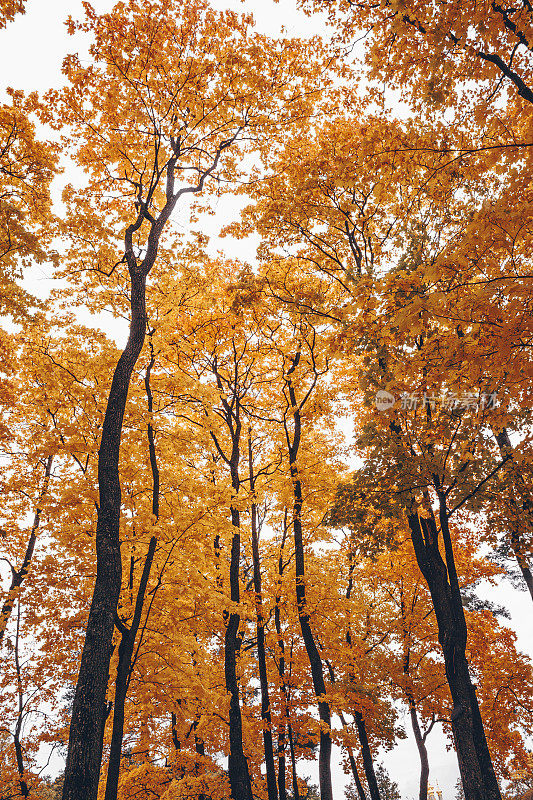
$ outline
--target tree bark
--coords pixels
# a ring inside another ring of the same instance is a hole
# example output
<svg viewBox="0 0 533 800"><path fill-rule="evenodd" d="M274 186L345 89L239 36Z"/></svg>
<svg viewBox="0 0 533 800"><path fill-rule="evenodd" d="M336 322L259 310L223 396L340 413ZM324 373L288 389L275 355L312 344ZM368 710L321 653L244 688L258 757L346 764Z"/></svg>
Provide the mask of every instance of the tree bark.
<svg viewBox="0 0 533 800"><path fill-rule="evenodd" d="M124 724L125 702L131 674L135 661L133 654L136 638L140 624L145 597L158 538L153 535L150 540L137 594L132 622L130 629L117 617L115 621L121 634L115 691L113 724L105 796L104 800L116 800L118 789ZM146 370L145 383L148 411L150 415L147 427L147 433L149 456L152 478L152 513L155 520L159 519L159 501L160 479L152 421L153 405L153 398L150 384L151 372L155 362L153 347L150 340L151 357Z"/></svg>
<svg viewBox="0 0 533 800"><path fill-rule="evenodd" d="M533 575L524 551L524 546L520 523L520 519L524 518L533 524L533 514L532 501L526 489L524 478L512 455L513 450L507 430L505 428L497 433L493 432L502 456L509 459L508 464L513 480L515 491L521 499L521 510L516 498L512 498L513 507L515 512L514 517L509 521L510 529L510 545L532 600L533 600Z"/></svg>
<svg viewBox="0 0 533 800"><path fill-rule="evenodd" d="M400 586L400 609L402 629L403 649L403 673L406 679L404 690L408 705L412 727L420 759L421 765L419 788L419 800L427 800L428 783L429 773L429 765L427 749L425 743L425 735L422 734L419 723L416 707L416 702L410 672L411 639L410 634L406 611L406 607L402 582ZM426 733L428 733L432 726L432 724Z"/></svg>
<svg viewBox="0 0 533 800"><path fill-rule="evenodd" d="M421 766L419 788L419 800L427 800L429 772L429 764L427 748L421 731L415 704L414 698L411 694L408 699L409 703L409 710L412 727L419 754Z"/></svg>
<svg viewBox="0 0 533 800"><path fill-rule="evenodd" d="M230 612L227 623L225 635L225 677L226 689L230 694L229 723L230 749L228 767L232 800L253 800L252 792L247 759L244 754L242 735L242 722L237 674L236 660L240 647L240 640L238 636L240 621L240 615L234 612ZM240 602L239 572L240 552L240 516L238 511L232 507L231 513L234 532L232 540L230 568L230 595L232 604Z"/></svg>
<svg viewBox="0 0 533 800"><path fill-rule="evenodd" d="M139 628L149 576L157 543L157 537L152 537L150 541L147 555L145 561L137 595L133 620L130 629L117 619L117 626L122 634L120 643L115 692L112 733L105 796L104 800L116 800L117 796L124 725L125 702L131 673L133 654L136 636Z"/></svg>
<svg viewBox="0 0 533 800"><path fill-rule="evenodd" d="M305 575L305 562L301 518L303 498L297 463L297 458L301 436L301 418L300 411L291 377L300 360L299 351L292 360L292 364L286 376L286 381L294 425L292 441L287 426L285 425L294 498L292 519L295 550L296 596L301 632L310 665L314 691L317 699L320 724L319 781L321 800L333 800L331 776L331 715L326 693L322 661L313 635L307 610Z"/></svg>
<svg viewBox="0 0 533 800"><path fill-rule="evenodd" d="M377 798L379 798L379 793L373 767L373 762L369 745L366 733L366 729L362 715L358 712L355 712L355 717L358 730L359 739L362 746L362 752L365 771L369 788L372 794L373 788L377 793ZM347 749L353 778L359 795L360 800L366 800L364 789L361 783L352 749L348 744ZM334 669L330 661L326 660L328 670L331 684L335 686L336 680ZM353 569L351 559L350 560L350 576L346 595L348 600L350 596L353 580ZM347 722L342 711L339 711L339 716L344 730L347 730ZM348 645L351 647L351 634L349 628L346 635Z"/></svg>
<svg viewBox="0 0 533 800"><path fill-rule="evenodd" d="M231 609L225 616L226 624L224 647L224 665L226 690L230 695L229 718L229 749L228 770L232 800L253 800L252 790L248 764L243 748L242 721L237 673L237 657L240 650L241 640L239 636L240 616L235 607L240 601L240 592L239 577L241 540L240 535L240 511L232 505L230 510L233 533L231 549L229 578ZM219 453L229 467L233 492L236 498L240 488L239 464L240 458L240 440L242 428L238 388L236 382L232 387L234 404L230 405L226 399L221 399L231 442L231 453L229 458L223 451L215 435L211 431L211 436ZM224 389L215 358L212 368L219 388Z"/></svg>
<svg viewBox="0 0 533 800"><path fill-rule="evenodd" d="M72 713L63 795L63 800L96 800L101 763L106 712L106 695L116 610L120 593L122 571L119 534L121 498L118 464L123 419L132 372L142 349L145 337L146 319L145 299L146 273L138 267L130 270L131 282L131 318L129 339L114 372L103 425L98 464L99 495L100 499L96 535L97 571Z"/></svg>
<svg viewBox="0 0 533 800"><path fill-rule="evenodd" d="M418 513L409 515L408 520L417 561L429 587L438 625L438 634L444 657L446 675L453 701L451 723L463 786L466 800L502 800L487 744L475 691L471 681L466 654L467 631L448 524L445 496L440 492L439 497L439 514L444 545L446 562L442 558L438 545L439 533L432 511L425 517L420 517Z"/></svg>
<svg viewBox="0 0 533 800"><path fill-rule="evenodd" d="M283 553L287 535L287 510L285 508L283 532L278 561L278 577L274 613L275 626L278 649L278 671L280 682L281 711L278 732L278 746L277 750L278 760L278 784L279 800L286 800L286 735L287 729L290 724L289 713L289 699L287 695L287 687L285 677L285 644L282 636L280 611L282 578L284 570Z"/></svg>
<svg viewBox="0 0 533 800"><path fill-rule="evenodd" d="M257 521L257 508L256 503L252 501L251 510L251 523L253 570L256 611L257 648L260 684L262 729L267 781L268 800L278 800L278 793L274 760L274 753L272 735L272 727L266 658L264 621L262 601L262 593L258 530ZM250 489L253 498L255 491L255 485L251 436L248 437Z"/></svg>
<svg viewBox="0 0 533 800"><path fill-rule="evenodd" d="M13 738L15 750L17 767L19 778L20 793L22 797L30 797L30 789L25 779L25 772L22 745L20 737L24 718L24 711L23 692L21 670L19 654L20 632L20 600L17 609L17 623L14 653L16 671L17 685L18 715Z"/></svg>
<svg viewBox="0 0 533 800"><path fill-rule="evenodd" d="M371 800L381 800L371 751L368 739L365 722L362 713L358 710L354 710L354 717L361 746L361 752L365 774L370 794Z"/></svg>
<svg viewBox="0 0 533 800"><path fill-rule="evenodd" d="M361 782L352 748L348 745L346 745L353 779L355 783L359 798L359 800L367 800L364 788ZM339 715L344 730L347 731L347 722L342 711Z"/></svg>
<svg viewBox="0 0 533 800"><path fill-rule="evenodd" d="M177 716L175 712L171 712L171 736L175 751L179 752L181 748L181 743L178 737L177 722Z"/></svg>
<svg viewBox="0 0 533 800"><path fill-rule="evenodd" d="M285 744L286 732L285 715L282 711L278 728L277 747L278 773L278 788L279 800L286 800L286 767Z"/></svg>
<svg viewBox="0 0 533 800"><path fill-rule="evenodd" d="M179 200L185 195L201 192L207 179L215 173L224 151L233 145L244 128L239 125L232 136L220 142L212 156L212 163L200 173L196 184L175 189L176 168L182 154L180 140L170 137L171 155L163 169L159 169L159 142L154 140L155 169L147 186L138 185L135 220L125 229L123 261L127 264L130 280L130 299L131 315L128 341L115 368L105 414L98 459L99 503L96 539L97 571L73 706L62 800L96 800L101 763L106 712L106 696L116 611L120 593L122 572L119 531L121 506L121 491L119 475L119 457L123 420L132 373L143 346L146 332L146 280L157 259L161 235ZM145 241L145 255L140 261L135 254L135 238L144 223L150 225ZM149 209L157 188L162 189L165 198L163 206L155 218Z"/></svg>

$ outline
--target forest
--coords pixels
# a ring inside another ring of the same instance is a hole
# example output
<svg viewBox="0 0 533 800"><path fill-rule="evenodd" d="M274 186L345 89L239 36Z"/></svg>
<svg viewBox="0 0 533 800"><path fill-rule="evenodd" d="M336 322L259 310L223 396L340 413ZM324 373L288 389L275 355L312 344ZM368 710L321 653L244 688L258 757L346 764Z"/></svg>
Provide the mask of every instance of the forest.
<svg viewBox="0 0 533 800"><path fill-rule="evenodd" d="M431 799L435 736L454 755L458 800L514 800L533 797L533 661L519 646L514 617L502 598L519 596L531 620L533 535L533 4L524 0L296 0L300 18L316 22L320 34L268 36L242 8L200 0L111 0L104 14L85 1L83 16L66 19L67 33L89 41L88 55L63 53L62 84L43 92L7 88L0 103L0 800L402 800L388 754L410 736L416 799ZM0 27L5 35L25 11L26 0L0 0ZM31 278L39 264L54 276L46 296L34 289Z"/></svg>

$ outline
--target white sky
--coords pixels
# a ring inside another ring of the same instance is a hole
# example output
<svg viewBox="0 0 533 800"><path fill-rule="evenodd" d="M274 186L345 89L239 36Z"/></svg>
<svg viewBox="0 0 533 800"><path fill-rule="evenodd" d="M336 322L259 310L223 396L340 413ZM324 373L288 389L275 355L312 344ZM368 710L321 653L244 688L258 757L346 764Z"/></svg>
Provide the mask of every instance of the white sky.
<svg viewBox="0 0 533 800"><path fill-rule="evenodd" d="M82 60L87 51L87 41L82 35L68 36L63 22L69 14L75 18L82 15L82 0L28 0L26 14L18 17L6 30L0 32L0 96L4 96L5 87L10 86L28 91L42 91L62 84L61 65L64 55L69 52L78 52ZM299 36L320 33L325 25L323 19L318 17L310 19L296 12L295 0L282 0L278 5L269 0L211 0L216 8L233 8L238 11L253 12L259 29L268 35L279 35L283 25L288 35ZM404 800L418 797L419 761L414 741L411 736L382 758L392 778L398 782ZM428 740L430 755L430 782L437 782L444 791L444 800L453 800L455 793L455 785L458 775L455 754L446 751L444 738L438 730L434 730ZM531 605L526 592L520 593L506 586L490 591L490 598L507 606L513 615L513 627L518 631L520 648L533 655L533 650L530 632ZM334 788L335 800L342 800L346 779L337 765L334 771ZM253 245L244 243L234 255L253 261ZM114 4L109 0L92 0L93 7L99 12L108 11ZM42 286L34 288L36 294L42 294ZM317 776L314 770L312 779L317 783ZM411 731L406 717L406 731Z"/></svg>

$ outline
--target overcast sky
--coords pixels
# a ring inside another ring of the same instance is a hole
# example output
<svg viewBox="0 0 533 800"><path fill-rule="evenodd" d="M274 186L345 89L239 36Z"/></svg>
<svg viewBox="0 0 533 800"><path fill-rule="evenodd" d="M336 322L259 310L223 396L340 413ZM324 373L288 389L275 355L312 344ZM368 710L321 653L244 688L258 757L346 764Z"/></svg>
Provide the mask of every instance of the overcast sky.
<svg viewBox="0 0 533 800"><path fill-rule="evenodd" d="M68 36L63 23L69 14L76 18L82 14L82 0L28 0L26 14L18 17L6 30L0 32L0 70L2 95L8 85L28 91L42 91L62 83L61 65L64 54L77 51L82 59L87 52L87 41L82 35ZM323 19L318 17L310 19L296 12L294 0L283 0L278 4L265 0L230 1L211 0L216 8L230 8L254 13L258 27L264 34L279 35L283 26L289 35L298 36L320 33L325 25ZM382 759L391 775L399 784L404 800L418 796L419 759L413 739L409 737L391 752L383 755ZM446 751L445 740L439 729L430 734L428 742L430 754L430 782L437 782L444 791L444 800L453 800L458 772L454 753ZM533 655L532 639L530 633L531 606L526 592L519 592L507 586L488 590L490 598L507 606L512 614L512 625L517 630L520 648ZM335 800L343 800L343 788L347 780L337 765L334 774ZM239 245L238 257L254 261L253 242ZM109 10L113 4L107 0L92 0L93 7L100 12ZM406 718L406 729L409 734L410 729ZM316 770L313 777L317 783Z"/></svg>

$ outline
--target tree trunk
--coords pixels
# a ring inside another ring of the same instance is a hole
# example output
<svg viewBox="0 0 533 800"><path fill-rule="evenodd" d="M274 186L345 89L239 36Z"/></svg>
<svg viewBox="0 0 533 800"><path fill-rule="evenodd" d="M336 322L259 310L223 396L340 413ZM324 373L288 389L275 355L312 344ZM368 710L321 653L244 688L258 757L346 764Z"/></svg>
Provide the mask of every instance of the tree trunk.
<svg viewBox="0 0 533 800"><path fill-rule="evenodd" d="M231 612L228 618L225 635L225 679L226 689L230 694L229 723L230 748L228 768L232 800L253 800L248 765L243 749L242 730L242 721L240 705L236 660L240 647L240 640L238 634L240 622L239 613ZM240 554L240 516L238 511L232 507L231 511L234 533L232 541L230 568L230 593L232 604L240 602L239 572Z"/></svg>
<svg viewBox="0 0 533 800"><path fill-rule="evenodd" d="M135 641L139 627L151 568L158 539L154 535L150 540L136 599L133 620L129 629L117 618L116 623L121 633L115 692L112 735L111 742L105 796L104 800L116 800L118 790L124 723L125 702L131 673L133 666L132 660ZM149 455L152 477L152 513L155 519L159 519L159 496L160 478L155 446L154 434L151 415L147 427ZM145 386L149 415L153 414L153 400L150 383L151 370L156 362L151 341L150 342L151 358L146 371Z"/></svg>
<svg viewBox="0 0 533 800"><path fill-rule="evenodd" d="M99 494L100 498L96 536L97 571L72 713L63 795L63 800L96 800L102 755L104 729L106 717L106 695L116 610L120 593L122 571L119 534L121 495L118 466L123 419L131 376L144 342L146 323L145 297L146 275L144 271L130 269L131 283L131 318L129 339L115 369L104 419L98 462Z"/></svg>
<svg viewBox="0 0 533 800"><path fill-rule="evenodd" d="M272 733L272 725L266 661L264 621L262 603L262 594L258 531L257 520L257 507L254 501L251 506L251 523L253 570L256 607L256 618L257 648L260 684L261 698L261 711L263 739L265 758L268 796L269 800L278 800L278 793L276 779ZM254 496L255 486L253 471L252 444L250 435L248 440L249 452L249 464L250 486L252 497Z"/></svg>
<svg viewBox="0 0 533 800"><path fill-rule="evenodd" d="M346 746L353 778L355 783L359 798L359 800L367 800L364 788L361 782L352 748L348 744ZM341 711L339 715L344 730L347 731L347 723L343 713Z"/></svg>
<svg viewBox="0 0 533 800"><path fill-rule="evenodd" d="M225 690L230 694L229 721L229 749L228 770L232 800L253 800L248 763L243 748L242 721L237 673L237 659L242 641L239 636L240 614L233 609L240 601L239 573L241 540L240 535L240 511L232 505L230 511L233 532L229 573L231 610L224 614L226 625L224 647ZM225 420L231 440L231 453L228 457L222 449L215 434L211 431L211 437L219 453L229 468L234 496L237 497L240 487L239 467L240 455L240 440L242 428L239 393L236 377L232 386L233 396L233 403L229 403L225 397L221 397ZM215 355L212 366L212 371L216 378L218 388L222 391L226 390L219 372ZM220 551L220 543L215 539L215 552L218 559Z"/></svg>
<svg viewBox="0 0 533 800"><path fill-rule="evenodd" d="M286 767L285 744L286 731L285 718L285 714L282 713L278 728L277 750L278 768L278 788L279 800L287 800L286 791Z"/></svg>
<svg viewBox="0 0 533 800"><path fill-rule="evenodd" d="M320 722L319 781L321 800L333 800L331 776L331 717L329 705L327 701L322 661L313 635L307 610L305 575L305 563L301 519L303 499L297 464L297 458L301 435L301 423L300 408L296 400L296 396L291 377L300 360L299 351L292 360L292 365L287 374L287 385L294 424L294 434L291 442L287 427L285 428L287 439L294 500L292 517L295 552L296 595L301 632L310 665L314 692L318 700L318 709Z"/></svg>
<svg viewBox="0 0 533 800"><path fill-rule="evenodd" d="M419 789L419 800L427 800L428 783L429 773L429 765L427 749L425 743L425 736L421 733L416 707L416 703L412 680L410 674L411 639L410 632L410 626L408 625L405 600L402 581L400 585L400 608L402 628L403 652L403 672L406 680L404 689L409 709L413 731L420 758L421 766ZM432 728L432 724L428 730Z"/></svg>
<svg viewBox="0 0 533 800"><path fill-rule="evenodd" d="M510 521L510 545L528 590L533 601L533 575L526 556L524 552L523 537L521 530L520 519L524 518L533 523L533 515L532 502L526 489L524 478L512 455L513 450L507 430L505 428L497 433L493 432L502 456L508 458L511 472L516 493L521 497L521 510L515 498L512 499L513 507L515 512L514 517Z"/></svg>
<svg viewBox="0 0 533 800"><path fill-rule="evenodd" d="M22 747L20 739L20 730L17 724L17 728L14 735L14 744L16 756L17 769L19 776L19 781L20 795L25 798L30 796L30 790L24 776L24 765Z"/></svg>
<svg viewBox="0 0 533 800"><path fill-rule="evenodd" d="M282 634L280 612L282 576L284 571L283 552L287 536L287 510L285 508L283 533L278 561L278 577L274 613L275 626L278 649L278 672L280 681L281 711L278 732L278 784L279 800L286 800L286 731L290 724L289 715L289 701L287 695L287 687L285 679L285 646Z"/></svg>
<svg viewBox="0 0 533 800"><path fill-rule="evenodd" d="M171 712L171 736L175 751L179 752L181 748L181 743L178 737L177 720L177 716L175 712Z"/></svg>
<svg viewBox="0 0 533 800"><path fill-rule="evenodd" d="M257 644L261 693L261 716L263 723L263 738L266 768L268 800L278 800L272 736L272 726L266 662L264 622L262 608L261 582L255 505L252 505L252 546L254 562L254 587L256 595L257 635Z"/></svg>
<svg viewBox="0 0 533 800"><path fill-rule="evenodd" d="M24 558L20 569L17 571L12 568L12 579L6 599L3 604L0 614L0 645L1 645L11 613L23 583L28 573L35 547L42 510L42 505L48 489L53 459L53 455L49 455L46 462L44 481L38 499L34 515L33 523Z"/></svg>
<svg viewBox="0 0 533 800"><path fill-rule="evenodd" d="M15 750L17 767L19 778L20 793L22 797L30 797L30 790L24 776L25 771L24 764L22 745L20 737L24 718L24 709L22 680L19 654L20 632L20 601L19 599L17 610L17 623L14 653L17 683L18 715L13 738Z"/></svg>
<svg viewBox="0 0 533 800"><path fill-rule="evenodd" d="M379 789L375 772L373 760L365 724L364 719L360 711L354 710L354 717L358 733L359 740L361 745L361 752L365 774L370 795L371 800L381 800Z"/></svg>
<svg viewBox="0 0 533 800"><path fill-rule="evenodd" d="M419 754L421 766L419 788L419 800L427 800L429 772L429 765L428 754L424 739L420 727L414 699L411 694L409 698L409 710L412 727Z"/></svg>
<svg viewBox="0 0 533 800"><path fill-rule="evenodd" d="M326 692L321 658L315 642L306 608L305 566L301 522L300 517L302 504L301 495L301 485L299 480L295 480L294 485L295 500L293 521L294 531L296 571L296 592L300 625L303 639L310 665L314 691L317 698L324 698L318 701L318 708L321 725L320 730L319 773L319 781L321 796L321 800L333 800L331 777L331 716L328 702L325 698Z"/></svg>
<svg viewBox="0 0 533 800"><path fill-rule="evenodd" d="M195 185L183 186L175 192L176 167L181 154L179 141L171 140L172 154L163 170L155 169L146 196L142 197L143 188L140 182L136 219L127 226L124 235L124 260L129 270L131 316L128 342L115 368L105 414L98 460L99 504L96 537L97 570L72 712L62 800L97 800L106 713L106 696L116 611L120 594L122 570L119 533L121 505L121 491L119 475L120 444L124 415L132 373L143 346L146 332L146 280L157 258L161 235L180 198L187 194L197 194L203 190L205 182L216 170L223 152L235 142L242 129L238 128L234 135L219 144L213 156L211 165L201 172ZM135 238L145 222L149 225L142 262L135 255ZM165 201L156 218L149 211L151 199L158 186L163 190ZM159 146L154 140L157 166Z"/></svg>
<svg viewBox="0 0 533 800"><path fill-rule="evenodd" d="M122 636L119 649L113 718L113 724L105 796L104 800L116 800L117 797L124 724L125 703L131 672L133 654L136 636L139 628L149 576L157 543L157 537L152 537L150 541L147 555L145 561L137 595L134 616L129 630L123 623L119 622L118 626Z"/></svg>
<svg viewBox="0 0 533 800"><path fill-rule="evenodd" d="M373 763L366 733L366 728L362 717L359 712L355 712L360 742L362 746L365 771L368 763L370 768L367 774L367 782L371 792L374 785L377 791L377 785L373 768ZM347 749L353 778L359 795L360 800L366 800L364 789L361 783L352 749L348 744ZM336 680L334 669L330 661L326 659L326 665L328 669L331 684L335 686ZM350 576L346 595L349 600L353 582L353 570L351 561L350 566ZM342 711L338 712L344 730L347 731L347 723ZM346 636L349 647L351 647L351 635L349 627ZM377 796L379 799L379 790Z"/></svg>
<svg viewBox="0 0 533 800"><path fill-rule="evenodd" d="M426 519L416 514L409 515L408 520L417 561L429 587L437 620L440 643L443 651L446 675L453 701L451 723L463 786L466 800L501 800L500 794L487 744L475 691L471 681L466 654L467 631L448 525L445 496L439 493L439 513L446 557L446 564L439 551L438 541L439 533L435 519L431 511Z"/></svg>

